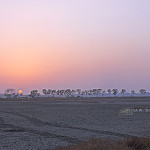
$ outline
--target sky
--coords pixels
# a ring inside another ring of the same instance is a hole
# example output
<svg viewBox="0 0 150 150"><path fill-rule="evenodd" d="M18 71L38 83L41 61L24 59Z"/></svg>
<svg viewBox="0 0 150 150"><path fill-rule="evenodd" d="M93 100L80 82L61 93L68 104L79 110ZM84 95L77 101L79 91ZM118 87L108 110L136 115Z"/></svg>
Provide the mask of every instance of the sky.
<svg viewBox="0 0 150 150"><path fill-rule="evenodd" d="M144 88L150 91L149 78L150 80L150 8L150 0L12 0L0 0L0 92L3 92L7 88L22 89L24 92L28 92L33 89L43 90L43 88L50 89L66 89L68 88L75 89L79 88L84 89L100 88L105 89L112 88L116 88L120 89L124 88L129 91L133 89L137 90Z"/></svg>

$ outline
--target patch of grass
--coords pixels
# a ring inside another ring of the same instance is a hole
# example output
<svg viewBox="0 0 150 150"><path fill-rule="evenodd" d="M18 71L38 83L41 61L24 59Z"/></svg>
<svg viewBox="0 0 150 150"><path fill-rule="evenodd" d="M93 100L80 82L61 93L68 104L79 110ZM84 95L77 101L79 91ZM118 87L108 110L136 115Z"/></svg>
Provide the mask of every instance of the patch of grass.
<svg viewBox="0 0 150 150"><path fill-rule="evenodd" d="M75 145L64 147L59 147L55 149L58 150L150 150L150 139L148 138L137 138L135 137L133 138L121 140L111 140L97 139L93 139L77 144L79 145Z"/></svg>

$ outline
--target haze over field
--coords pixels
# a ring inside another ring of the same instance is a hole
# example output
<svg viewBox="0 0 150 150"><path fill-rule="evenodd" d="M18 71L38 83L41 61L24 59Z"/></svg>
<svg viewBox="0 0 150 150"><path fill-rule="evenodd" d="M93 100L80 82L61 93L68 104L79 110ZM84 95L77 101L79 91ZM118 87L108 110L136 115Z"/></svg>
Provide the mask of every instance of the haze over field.
<svg viewBox="0 0 150 150"><path fill-rule="evenodd" d="M149 86L150 66L149 68L150 60L150 29L149 31L150 23L150 0L95 0L94 1L88 0L57 0L53 1L45 0L0 0L0 92L9 87L20 89L27 92L32 89L55 88L101 88L105 89L112 88L126 88L127 90L143 88L150 90Z"/></svg>

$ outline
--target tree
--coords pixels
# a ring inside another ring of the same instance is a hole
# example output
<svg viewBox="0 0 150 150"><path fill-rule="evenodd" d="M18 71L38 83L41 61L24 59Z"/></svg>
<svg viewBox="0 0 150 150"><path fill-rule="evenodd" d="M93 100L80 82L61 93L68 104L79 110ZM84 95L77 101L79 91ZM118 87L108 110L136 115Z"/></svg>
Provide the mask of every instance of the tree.
<svg viewBox="0 0 150 150"><path fill-rule="evenodd" d="M60 94L60 90L57 90L56 93L58 97Z"/></svg>
<svg viewBox="0 0 150 150"><path fill-rule="evenodd" d="M139 93L143 96L146 94L146 90L144 89L140 89Z"/></svg>
<svg viewBox="0 0 150 150"><path fill-rule="evenodd" d="M97 89L93 89L92 93L94 96L97 95Z"/></svg>
<svg viewBox="0 0 150 150"><path fill-rule="evenodd" d="M126 92L125 88L124 90L123 88L121 91L123 98L124 96L124 95Z"/></svg>
<svg viewBox="0 0 150 150"><path fill-rule="evenodd" d="M53 98L55 96L56 92L56 90L52 90L51 93Z"/></svg>
<svg viewBox="0 0 150 150"><path fill-rule="evenodd" d="M103 92L102 90L102 97L103 97L105 93L105 89Z"/></svg>
<svg viewBox="0 0 150 150"><path fill-rule="evenodd" d="M81 93L81 89L77 89L76 91L78 95L78 97L79 97Z"/></svg>
<svg viewBox="0 0 150 150"><path fill-rule="evenodd" d="M42 89L44 90L42 91L45 96L47 95L47 90L46 89Z"/></svg>
<svg viewBox="0 0 150 150"><path fill-rule="evenodd" d="M72 90L68 89L64 91L66 92L64 94L67 96L65 97L70 97L71 93L71 91Z"/></svg>
<svg viewBox="0 0 150 150"><path fill-rule="evenodd" d="M112 91L114 96L116 96L118 92L118 89L113 89Z"/></svg>
<svg viewBox="0 0 150 150"><path fill-rule="evenodd" d="M88 90L85 90L85 94L87 98L88 92Z"/></svg>
<svg viewBox="0 0 150 150"><path fill-rule="evenodd" d="M32 90L30 94L31 97L36 97L40 96L40 93L39 95L38 90Z"/></svg>
<svg viewBox="0 0 150 150"><path fill-rule="evenodd" d="M9 88L11 89L6 89L4 93L5 96L10 97L14 97L16 93L15 89L13 89Z"/></svg>
<svg viewBox="0 0 150 150"><path fill-rule="evenodd" d="M131 92L131 96L134 96L135 95L135 91L133 89Z"/></svg>
<svg viewBox="0 0 150 150"><path fill-rule="evenodd" d="M63 96L65 91L66 90L60 90L60 95Z"/></svg>
<svg viewBox="0 0 150 150"><path fill-rule="evenodd" d="M89 90L88 93L90 96L90 98L93 94L93 90Z"/></svg>
<svg viewBox="0 0 150 150"><path fill-rule="evenodd" d="M76 92L76 90L72 90L71 92L71 96L74 97Z"/></svg>
<svg viewBox="0 0 150 150"><path fill-rule="evenodd" d="M53 90L49 89L47 91L47 95L50 95L52 91Z"/></svg>
<svg viewBox="0 0 150 150"><path fill-rule="evenodd" d="M111 90L111 89L107 89L109 90L107 92L109 93L109 97L112 91Z"/></svg>
<svg viewBox="0 0 150 150"><path fill-rule="evenodd" d="M80 97L84 97L85 93L85 91L82 91L80 95L82 96Z"/></svg>
<svg viewBox="0 0 150 150"><path fill-rule="evenodd" d="M103 89L97 89L97 95L101 94L102 90Z"/></svg>

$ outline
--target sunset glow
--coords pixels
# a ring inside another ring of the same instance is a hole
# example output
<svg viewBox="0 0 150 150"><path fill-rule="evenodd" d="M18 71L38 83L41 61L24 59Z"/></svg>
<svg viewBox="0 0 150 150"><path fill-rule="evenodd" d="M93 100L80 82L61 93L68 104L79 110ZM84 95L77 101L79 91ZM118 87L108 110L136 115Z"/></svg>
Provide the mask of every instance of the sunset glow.
<svg viewBox="0 0 150 150"><path fill-rule="evenodd" d="M21 90L18 91L19 94L23 94L23 91Z"/></svg>
<svg viewBox="0 0 150 150"><path fill-rule="evenodd" d="M97 0L93 1L77 0L72 1L68 0L63 1L59 0L54 1L42 0L28 0L24 1L16 0L0 0L0 69L0 92L5 89L11 87L18 89L22 89L26 91L37 88L41 90L44 88L95 88L119 88L134 89L145 88L150 91L148 79L150 75L150 70L149 66L150 62L149 55L150 57L150 32L149 28L150 24L150 10L149 12L150 1L146 0L142 1L138 0L116 0L112 1L102 0L101 1Z"/></svg>

